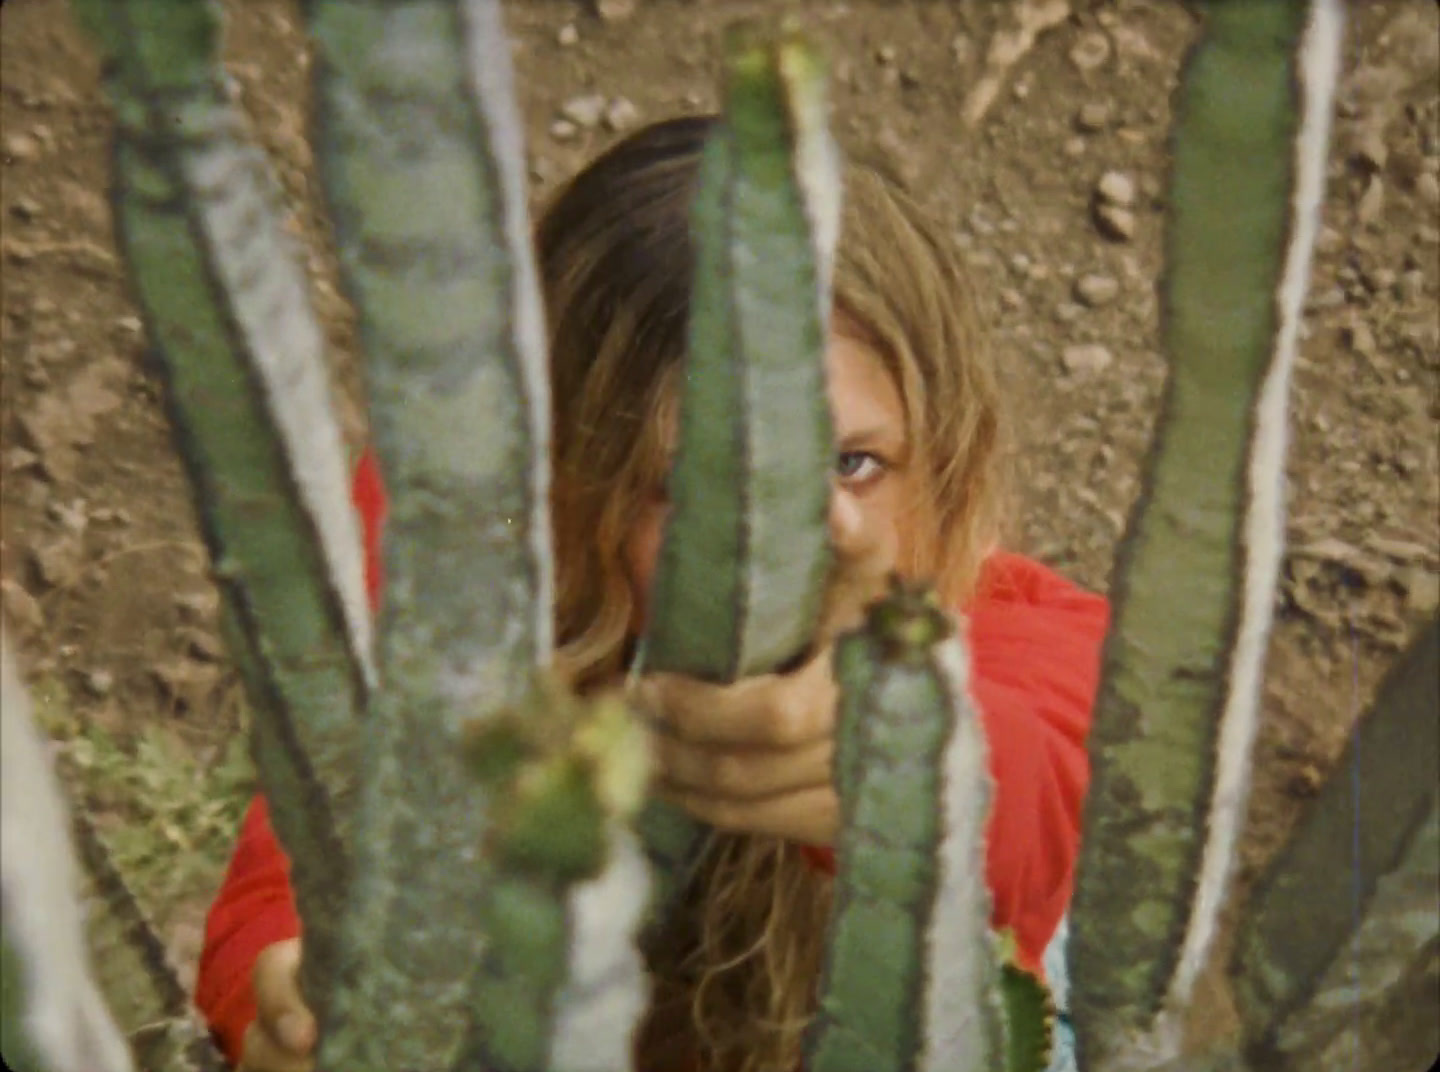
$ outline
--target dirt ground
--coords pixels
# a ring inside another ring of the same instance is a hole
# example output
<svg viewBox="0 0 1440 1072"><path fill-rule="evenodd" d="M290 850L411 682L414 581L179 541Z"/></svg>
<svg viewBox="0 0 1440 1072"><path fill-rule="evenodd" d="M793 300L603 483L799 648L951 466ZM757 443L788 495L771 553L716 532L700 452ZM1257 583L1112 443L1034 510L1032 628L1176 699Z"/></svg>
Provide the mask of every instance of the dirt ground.
<svg viewBox="0 0 1440 1072"><path fill-rule="evenodd" d="M605 1L605 18L586 0L508 0L536 199L635 122L714 107L717 31L734 17L763 10L796 12L833 59L835 127L848 147L878 155L939 216L979 278L1007 379L1015 392L1021 492L1012 544L1104 591L1161 385L1156 302L1171 90L1197 22L1178 0L1026 0L1022 2L671 0ZM109 114L99 89L97 59L61 0L10 0L0 17L0 218L3 222L0 367L0 560L5 608L23 636L23 654L79 796L121 848L122 862L187 974L250 778L236 735L244 704L216 631L216 598L114 243L107 189ZM1440 373L1440 11L1430 0L1379 0L1353 5L1321 246L1294 382L1289 548L1268 670L1264 723L1240 881L1243 890L1327 771L1385 667L1440 598L1440 459L1437 455ZM355 334L325 242L306 132L307 54L291 1L231 0L227 63L310 244L313 293L349 394L352 442L364 433L349 360ZM1034 35L1001 65L995 43L1025 25ZM1204 1013L1223 1031L1223 999Z"/></svg>

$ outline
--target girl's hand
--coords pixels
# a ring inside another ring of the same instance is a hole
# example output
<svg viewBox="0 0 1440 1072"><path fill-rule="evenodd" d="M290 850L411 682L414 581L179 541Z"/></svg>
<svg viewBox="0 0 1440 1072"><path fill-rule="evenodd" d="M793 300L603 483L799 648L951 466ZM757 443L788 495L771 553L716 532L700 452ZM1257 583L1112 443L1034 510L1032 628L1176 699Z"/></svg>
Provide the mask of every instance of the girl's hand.
<svg viewBox="0 0 1440 1072"><path fill-rule="evenodd" d="M657 793L698 818L720 829L773 835L815 845L831 845L839 827L839 803L831 781L838 688L833 680L831 646L827 646L791 674L758 676L722 686L670 674L650 674L638 685L643 706L658 720L654 751L660 771Z"/></svg>
<svg viewBox="0 0 1440 1072"><path fill-rule="evenodd" d="M236 1072L312 1072L316 1030L315 1019L302 1000L298 983L298 971L301 955L301 941L297 938L274 943L260 952L252 971L252 980L257 1006L257 1018L247 1029L243 1040L241 1060Z"/></svg>

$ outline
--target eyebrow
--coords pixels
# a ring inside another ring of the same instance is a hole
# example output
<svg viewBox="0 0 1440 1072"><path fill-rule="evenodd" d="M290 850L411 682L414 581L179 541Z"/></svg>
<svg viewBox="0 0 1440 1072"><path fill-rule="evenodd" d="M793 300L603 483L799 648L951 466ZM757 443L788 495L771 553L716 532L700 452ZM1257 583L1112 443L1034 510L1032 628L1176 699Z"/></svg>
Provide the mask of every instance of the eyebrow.
<svg viewBox="0 0 1440 1072"><path fill-rule="evenodd" d="M903 436L899 435L894 428L881 425L859 428L848 433L840 439L838 446L843 451L855 450L866 447L882 446L897 449L903 446Z"/></svg>

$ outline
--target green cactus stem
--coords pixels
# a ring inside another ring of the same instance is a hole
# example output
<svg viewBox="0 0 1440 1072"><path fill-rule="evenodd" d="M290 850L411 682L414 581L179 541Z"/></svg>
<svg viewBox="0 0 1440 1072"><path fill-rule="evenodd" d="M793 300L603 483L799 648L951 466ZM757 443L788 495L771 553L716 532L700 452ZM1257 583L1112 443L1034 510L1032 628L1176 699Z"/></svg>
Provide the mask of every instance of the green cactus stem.
<svg viewBox="0 0 1440 1072"><path fill-rule="evenodd" d="M842 697L838 720L837 779L840 789L842 827L837 843L836 890L817 1016L807 1042L807 1067L815 1072L910 1070L978 1072L1004 1060L1006 1019L1001 997L996 949L988 932L989 895L985 885L983 830L991 793L983 731L968 695L968 657L948 616L928 589L896 582L889 596L871 608L863 628L842 638L836 658Z"/></svg>
<svg viewBox="0 0 1440 1072"><path fill-rule="evenodd" d="M80 875L69 834L65 804L32 716L30 699L0 619L0 889L3 893L3 921L0 932L0 1052L7 1067L32 1072L131 1072L133 1065L124 1040L109 1014L91 970L78 891Z"/></svg>
<svg viewBox="0 0 1440 1072"><path fill-rule="evenodd" d="M1141 1064L1161 1065L1178 1042L1174 1018L1161 1012L1181 1008L1209 950L1243 822L1264 657L1283 542L1284 472L1288 386L1322 187L1329 86L1307 67L1307 96L1298 91L1300 45L1310 24L1328 31L1308 37L1310 51L1334 55L1333 4L1269 3L1208 4L1203 37L1186 64L1178 94L1161 329L1171 371L1139 501L1117 561L1115 615L1090 747L1094 775L1086 806L1070 943L1073 1015L1081 1057L1094 1068L1127 1051Z"/></svg>
<svg viewBox="0 0 1440 1072"><path fill-rule="evenodd" d="M1365 1068L1421 1068L1440 1048L1434 1000L1440 967L1440 914L1435 906L1440 870L1440 621L1431 621L1393 668L1330 776L1260 880L1240 924L1232 966L1236 998L1251 1043L1253 1067L1292 1070L1347 1066L1357 1054L1367 1054Z"/></svg>
<svg viewBox="0 0 1440 1072"><path fill-rule="evenodd" d="M815 52L794 37L763 44L751 30L739 29L726 40L725 114L703 153L693 223L697 255L677 454L670 482L672 505L650 601L650 623L634 669L688 674L721 682L774 670L807 650L816 628L830 557L825 521L835 446L823 363L830 306L830 272L839 230L841 183L839 156L828 132L823 69ZM638 826L656 872L656 921L665 920L706 837L706 829L672 806L655 800L643 812Z"/></svg>
<svg viewBox="0 0 1440 1072"><path fill-rule="evenodd" d="M292 880L308 933L304 985L316 1004L322 1000L333 964L334 931L348 867L342 836L351 811L359 712L373 674L357 520L348 501L346 463L322 354L323 336L307 303L307 286L297 251L283 230L277 183L263 153L248 144L243 118L226 93L218 60L218 8L201 0L81 0L75 8L111 60L106 86L116 109L114 197L118 230L147 323L153 356L166 383L166 405L225 601L226 635L244 677L254 716L254 748L275 828L293 862Z"/></svg>
<svg viewBox="0 0 1440 1072"><path fill-rule="evenodd" d="M581 700L566 696L555 683L542 683L532 699L512 714L475 728L468 745L498 791L488 848L496 873L483 892L488 942L480 961L475 1003L477 1031L457 1069L482 1068L495 1072L605 1072L628 1067L629 1025L642 1012L646 993L643 965L633 944L648 885L637 845L627 829L646 794L649 744L639 722L618 696ZM598 892L603 915L585 909Z"/></svg>
<svg viewBox="0 0 1440 1072"><path fill-rule="evenodd" d="M484 882L504 880L481 855L492 811L489 795L466 767L460 737L465 722L490 717L521 700L536 669L551 660L552 601L547 452L549 405L542 310L529 236L520 127L513 96L508 40L495 0L316 0L306 8L316 45L317 152L348 292L358 308L375 441L391 504L383 555L388 586L375 644L383 685L371 705L356 842L356 885L344 920L344 973L317 1057L321 1067L432 1070L453 1067L467 1043L477 963L486 938ZM404 1023L406 1030L376 1031L378 1023Z"/></svg>

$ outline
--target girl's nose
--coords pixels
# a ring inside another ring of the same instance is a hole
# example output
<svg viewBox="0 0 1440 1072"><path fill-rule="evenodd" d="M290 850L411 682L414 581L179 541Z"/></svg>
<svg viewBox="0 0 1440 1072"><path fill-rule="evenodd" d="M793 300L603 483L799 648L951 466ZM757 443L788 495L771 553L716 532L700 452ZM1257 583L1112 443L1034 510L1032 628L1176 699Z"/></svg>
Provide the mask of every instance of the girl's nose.
<svg viewBox="0 0 1440 1072"><path fill-rule="evenodd" d="M842 488L837 487L832 490L828 520L831 539L836 554L842 558L851 559L864 556L869 548L870 540L866 531L864 514L859 503L854 495Z"/></svg>

